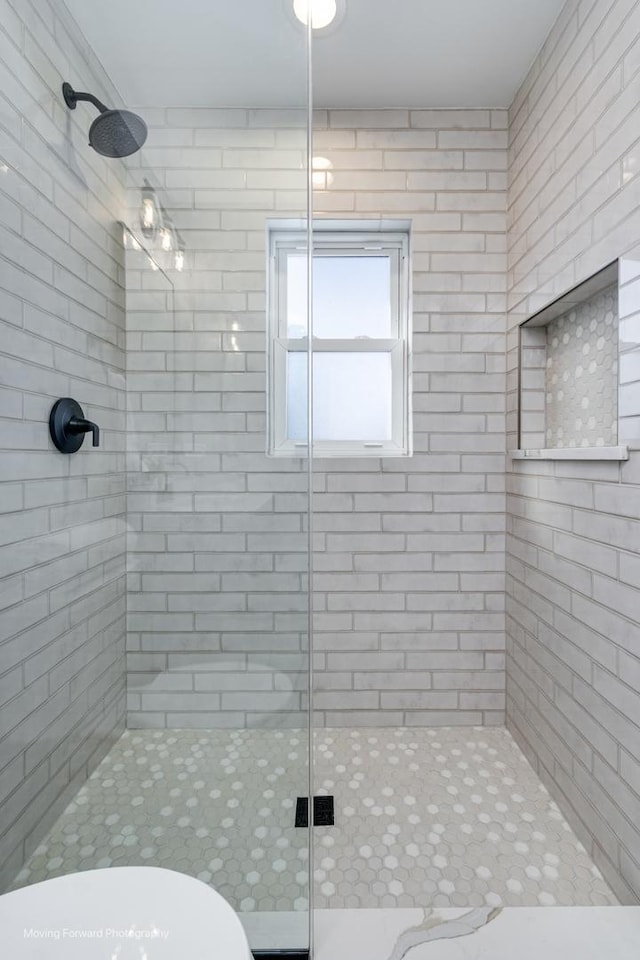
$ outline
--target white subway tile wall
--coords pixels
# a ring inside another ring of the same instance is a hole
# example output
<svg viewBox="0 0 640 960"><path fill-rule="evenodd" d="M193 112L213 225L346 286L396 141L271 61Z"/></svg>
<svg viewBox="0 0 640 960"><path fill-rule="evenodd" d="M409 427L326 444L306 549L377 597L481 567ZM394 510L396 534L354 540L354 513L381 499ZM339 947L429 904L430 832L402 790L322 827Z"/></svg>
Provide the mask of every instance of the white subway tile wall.
<svg viewBox="0 0 640 960"><path fill-rule="evenodd" d="M620 264L622 284L619 293L620 337L620 356L619 360L620 378L618 397L619 441L638 446L640 438L640 302L639 298L640 290L640 262L626 260Z"/></svg>
<svg viewBox="0 0 640 960"><path fill-rule="evenodd" d="M207 728L304 724L306 655L305 463L265 458L265 218L300 216L305 208L303 111L160 109L144 111L152 127L144 161L157 171L190 254L174 294L132 255L127 278L128 438L125 464L124 260L116 221L125 215L125 168L88 150L86 113L69 114L58 91L66 78L110 101L119 99L58 0L0 0L2 40L0 119L1 382L3 459L0 529L0 701L3 882L9 881L124 724L124 494L128 475L129 571L128 715L131 726ZM322 461L316 463L314 578L317 723L335 726L498 724L505 718L505 533L507 537L507 723L623 903L640 895L640 630L639 615L640 452L621 463L516 462L505 469L505 445L516 447L518 322L616 257L640 258L640 148L637 95L640 66L640 6L630 0L569 0L509 110L317 111L314 152L331 160L332 184L313 198L318 217L407 217L413 220L414 334L412 398L415 454L411 459ZM65 458L50 449L46 421L53 401L74 395L103 428L102 447ZM625 436L638 437L633 388L624 393Z"/></svg>
<svg viewBox="0 0 640 960"><path fill-rule="evenodd" d="M507 723L622 902L635 902L640 894L640 632L638 594L639 580L640 454L633 451L627 463L513 462L508 480L507 593ZM569 0L510 109L509 223L508 446L516 447L517 324L527 315L617 257L627 254L636 260L640 251L639 157L637 90L640 64L640 5L626 0Z"/></svg>
<svg viewBox="0 0 640 960"><path fill-rule="evenodd" d="M413 459L322 460L316 462L314 508L315 707L320 725L500 724L504 721L504 568L506 111L318 111L313 152L331 162L331 189L315 192L317 216L373 219L396 214L413 220ZM128 270L129 523L132 531L129 618L129 723L133 726L226 726L301 723L306 681L306 480L303 461L265 458L265 218L299 216L304 209L304 133L298 112L171 110L151 132L145 157L166 189L173 217L187 241L189 268L177 283L175 319L170 315L157 272Z"/></svg>
<svg viewBox="0 0 640 960"><path fill-rule="evenodd" d="M91 115L80 109L72 115L61 98L62 81L69 80L110 102L117 96L62 4L25 0L16 5L0 0L0 82L0 352L1 442L0 511L0 764L0 888L8 883L125 725L125 663L124 262L117 221L124 214L125 170L121 162L102 159L86 145ZM86 445L73 457L59 454L47 435L49 411L56 398L74 396L103 430L99 450Z"/></svg>
<svg viewBox="0 0 640 960"><path fill-rule="evenodd" d="M142 253L127 249L127 340L129 573L128 578L128 726L135 728L306 727L308 679L308 477L303 459L273 460L266 456L265 230L267 217L302 218L306 209L306 127L300 111L156 110L142 164L152 163L157 186L186 244L186 270L170 273L175 289ZM129 214L136 219L144 168L130 169Z"/></svg>
<svg viewBox="0 0 640 960"><path fill-rule="evenodd" d="M317 216L366 217L397 215L412 219L413 315L412 407L414 457L403 460L316 460L315 468L314 524L316 535L314 590L315 722L332 726L501 724L504 720L504 473L505 308L506 112L482 110L352 111L329 111L325 123L315 123L314 152L332 161L333 184L313 197Z"/></svg>

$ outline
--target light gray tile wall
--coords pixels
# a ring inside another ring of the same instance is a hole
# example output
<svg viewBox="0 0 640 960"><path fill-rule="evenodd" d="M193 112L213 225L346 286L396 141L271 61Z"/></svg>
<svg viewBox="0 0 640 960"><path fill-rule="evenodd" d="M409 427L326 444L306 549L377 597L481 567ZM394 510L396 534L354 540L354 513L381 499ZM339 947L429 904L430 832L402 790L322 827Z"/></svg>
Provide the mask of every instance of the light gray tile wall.
<svg viewBox="0 0 640 960"><path fill-rule="evenodd" d="M640 513L640 454L634 451L627 463L512 462L508 479L507 596L507 718L509 727L567 813L605 875L625 903L640 897L640 698L640 654L638 524ZM508 436L510 448L515 447L516 411L516 325L522 318L620 255L637 257L640 234L640 195L637 91L640 63L640 5L626 0L569 0L514 102L510 114Z"/></svg>
<svg viewBox="0 0 640 960"><path fill-rule="evenodd" d="M384 111L320 111L316 118L314 154L331 160L332 185L313 199L318 216L367 218L401 216L413 219L414 317L413 407L415 457L405 460L329 460L316 463L314 607L318 722L337 725L501 723L504 717L504 449L506 206L506 111ZM304 685L305 536L306 484L302 462L264 457L265 217L299 215L304 208L304 134L297 114L256 111L226 113L170 110L150 136L150 155L191 256L191 271L180 280L174 328L150 289L129 292L130 523L134 527L130 603L129 721L136 725L263 724L269 712L301 723L299 691ZM155 281L131 275L140 288ZM171 684L172 693L156 694L162 684Z"/></svg>
<svg viewBox="0 0 640 960"><path fill-rule="evenodd" d="M124 302L122 249L115 223L124 208L124 170L119 162L102 160L87 147L87 128L92 116L80 108L72 115L61 100L60 85L67 79L109 101L116 97L61 3L0 0L0 394L2 401L0 424L0 792L0 882L4 887L62 809L65 799L100 758L124 720ZM72 458L56 452L48 437L48 414L54 400L73 395L104 430L100 450L84 449Z"/></svg>
<svg viewBox="0 0 640 960"><path fill-rule="evenodd" d="M640 292L640 265L639 261L624 260L619 265L621 281L619 296L620 343L618 405L618 420L619 442L640 446L640 347L640 301L638 296Z"/></svg>
<svg viewBox="0 0 640 960"><path fill-rule="evenodd" d="M504 477L506 112L483 110L353 111L330 111L324 130L317 122L313 152L332 161L333 184L313 197L318 216L358 217L399 216L413 220L413 422L414 456L409 459L316 460L314 591L316 668L314 703L319 722L334 725L502 723L504 718Z"/></svg>
<svg viewBox="0 0 640 960"><path fill-rule="evenodd" d="M301 217L306 209L304 114L296 111L155 110L144 162L151 163L161 196L187 244L187 270L171 274L176 294L142 256L127 252L129 612L128 647L128 723L134 727L304 726L308 663L307 548L306 516L308 480L303 460L271 460L265 455L265 224L268 216ZM135 219L141 179L132 168L131 212Z"/></svg>

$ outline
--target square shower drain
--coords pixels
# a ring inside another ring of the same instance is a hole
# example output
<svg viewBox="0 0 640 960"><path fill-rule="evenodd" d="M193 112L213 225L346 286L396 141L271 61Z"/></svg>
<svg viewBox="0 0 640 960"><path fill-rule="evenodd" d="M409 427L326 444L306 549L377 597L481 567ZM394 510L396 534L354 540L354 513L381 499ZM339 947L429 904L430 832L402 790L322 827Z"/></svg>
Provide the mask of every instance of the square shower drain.
<svg viewBox="0 0 640 960"><path fill-rule="evenodd" d="M313 798L313 820L314 826L333 826L335 822L334 819L334 800L333 796L321 795ZM296 805L295 827L308 827L309 823L308 812L308 797L298 797Z"/></svg>

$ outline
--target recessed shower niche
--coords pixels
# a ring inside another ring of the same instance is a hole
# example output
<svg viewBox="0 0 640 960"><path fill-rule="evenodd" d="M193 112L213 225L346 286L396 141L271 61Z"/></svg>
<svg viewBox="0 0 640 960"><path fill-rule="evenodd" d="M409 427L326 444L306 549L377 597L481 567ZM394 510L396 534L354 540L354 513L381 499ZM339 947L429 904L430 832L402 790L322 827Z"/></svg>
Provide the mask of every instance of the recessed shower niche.
<svg viewBox="0 0 640 960"><path fill-rule="evenodd" d="M526 319L520 326L519 371L519 443L513 457L613 459L627 459L628 448L640 445L640 262L618 259Z"/></svg>

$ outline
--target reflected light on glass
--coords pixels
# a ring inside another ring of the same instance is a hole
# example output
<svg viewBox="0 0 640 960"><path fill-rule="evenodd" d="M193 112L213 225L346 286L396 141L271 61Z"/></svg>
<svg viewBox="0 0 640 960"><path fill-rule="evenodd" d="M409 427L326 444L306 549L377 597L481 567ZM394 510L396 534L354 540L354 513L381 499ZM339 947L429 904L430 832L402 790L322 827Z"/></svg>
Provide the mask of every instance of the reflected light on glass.
<svg viewBox="0 0 640 960"><path fill-rule="evenodd" d="M178 249L175 254L175 258L174 262L175 268L178 272L182 272L184 270L185 262L185 257L184 250Z"/></svg>
<svg viewBox="0 0 640 960"><path fill-rule="evenodd" d="M152 231L155 224L155 211L153 203L149 198L144 198L142 205L142 227Z"/></svg>
<svg viewBox="0 0 640 960"><path fill-rule="evenodd" d="M312 184L314 190L327 190L333 183L334 178L331 172L333 165L332 161L325 157L317 156L312 158Z"/></svg>
<svg viewBox="0 0 640 960"><path fill-rule="evenodd" d="M171 250L173 245L172 233L170 229L164 226L160 231L160 237L161 247L163 251L167 252Z"/></svg>
<svg viewBox="0 0 640 960"><path fill-rule="evenodd" d="M160 219L159 212L154 189L145 178L141 193L140 224L143 235L148 238L154 236L156 230Z"/></svg>
<svg viewBox="0 0 640 960"><path fill-rule="evenodd" d="M631 154L623 159L623 183L626 184L638 174L638 157Z"/></svg>
<svg viewBox="0 0 640 960"><path fill-rule="evenodd" d="M309 14L309 9L311 9L311 21L313 29L321 29L327 26L335 19L337 11L337 5L336 0L293 0L293 6L295 15L305 26L308 22Z"/></svg>

